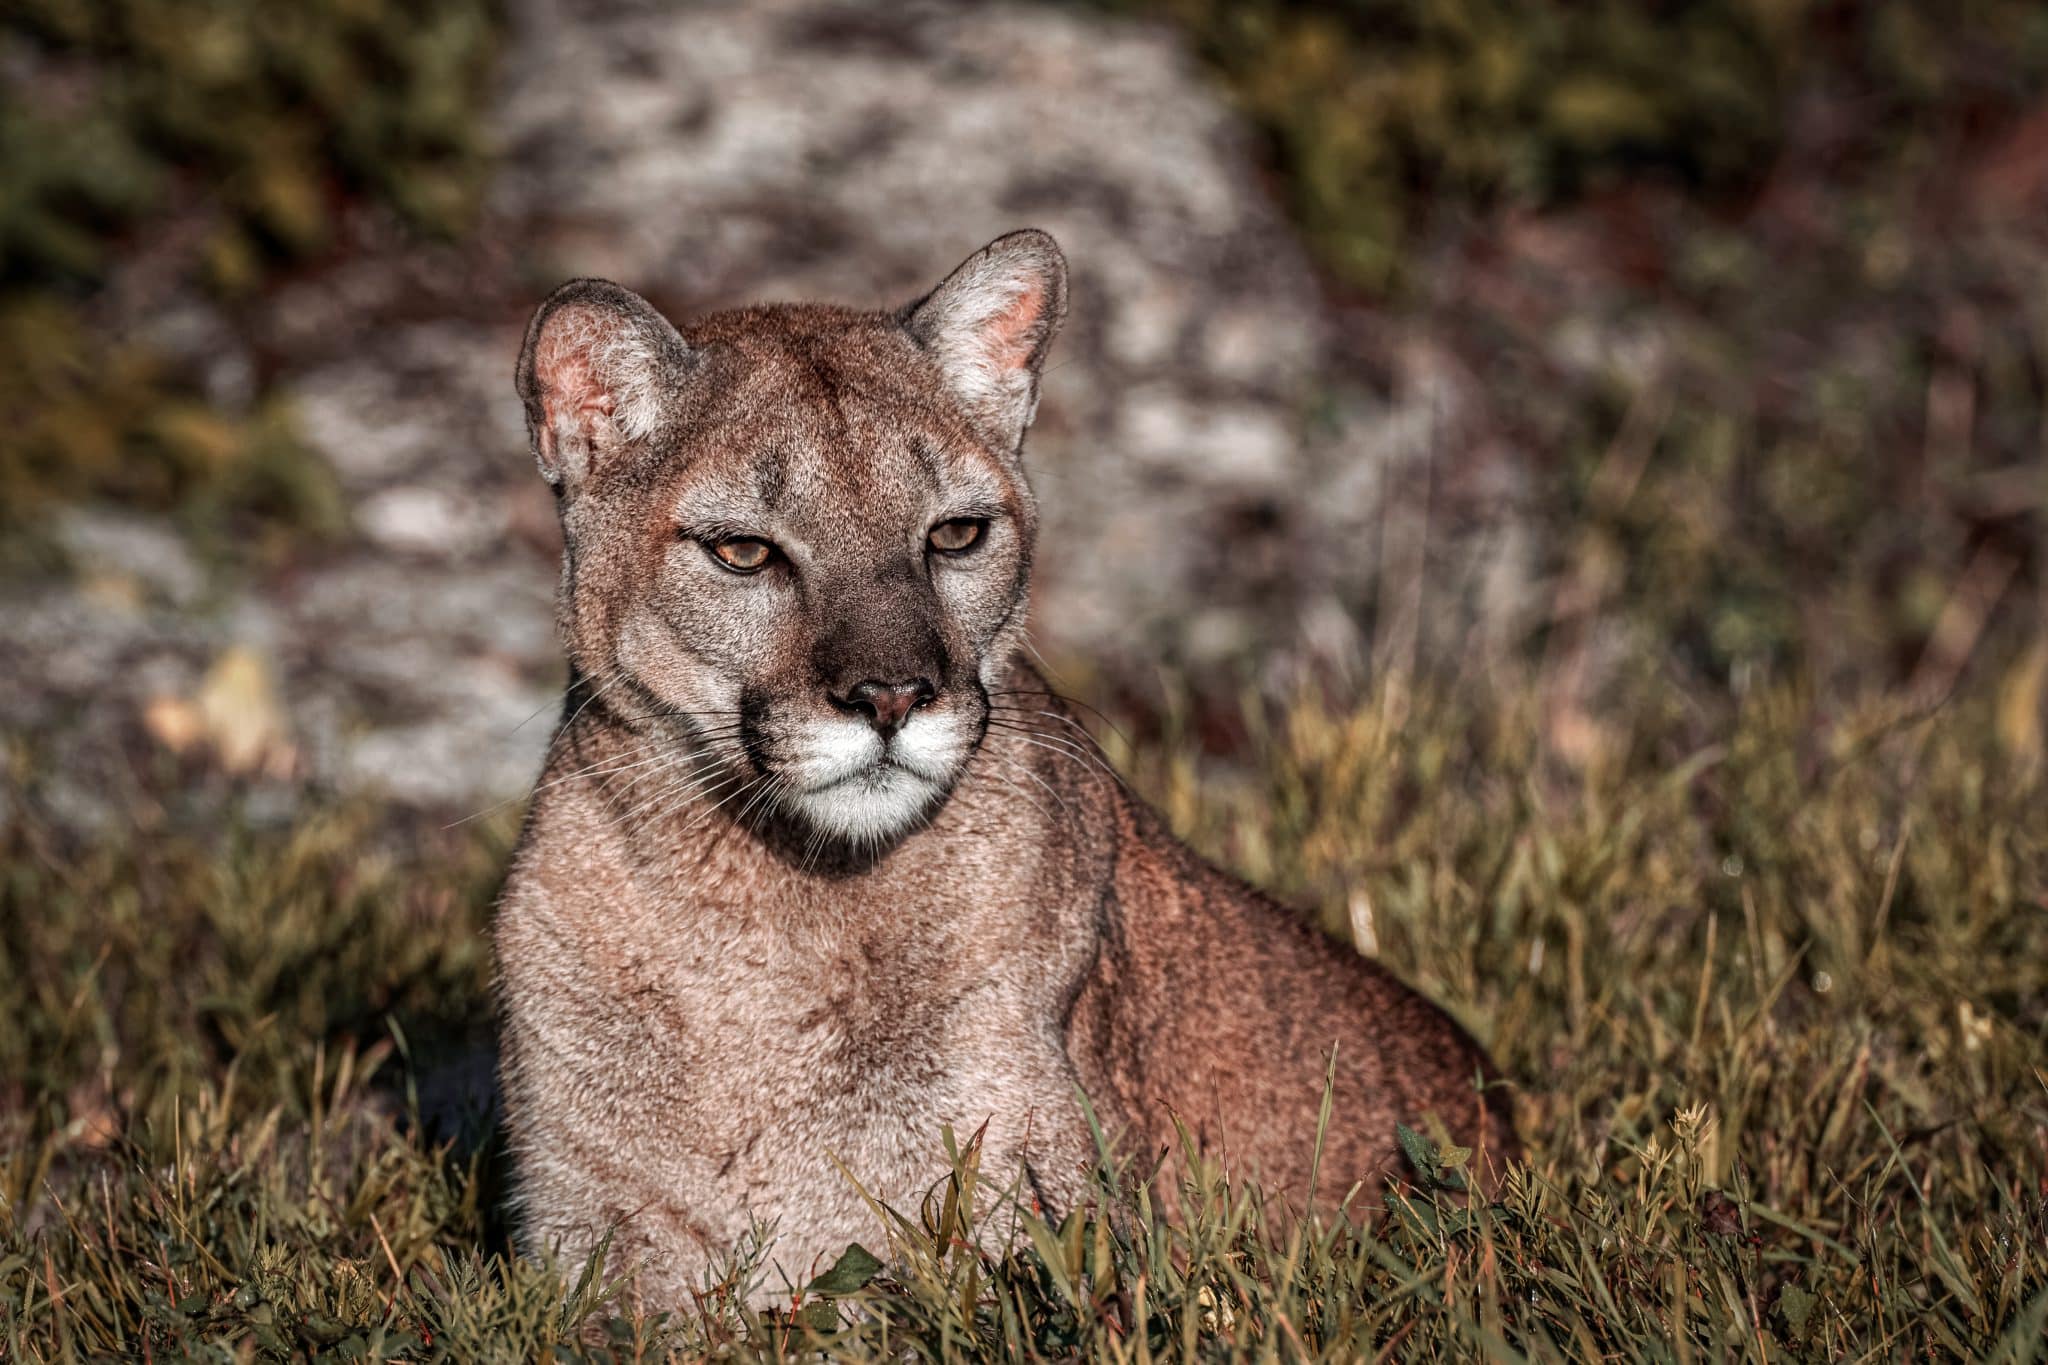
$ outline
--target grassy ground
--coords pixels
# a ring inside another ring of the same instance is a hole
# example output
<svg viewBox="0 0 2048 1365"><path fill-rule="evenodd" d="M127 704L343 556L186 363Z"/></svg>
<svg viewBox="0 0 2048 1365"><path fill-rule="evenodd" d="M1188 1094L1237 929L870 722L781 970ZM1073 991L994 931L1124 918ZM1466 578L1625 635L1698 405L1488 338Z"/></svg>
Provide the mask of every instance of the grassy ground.
<svg viewBox="0 0 2048 1365"><path fill-rule="evenodd" d="M1611 744L1568 763L1542 745L1540 691L1502 682L1483 693L1382 692L1346 706L1315 699L1251 717L1253 763L1222 767L1172 735L1110 741L1125 769L1202 848L1293 896L1442 999L1486 1039L1514 1078L1530 1158L1492 1206L1458 1208L1454 1154L1417 1142L1419 1198L1378 1223L1268 1234L1256 1191L1205 1184L1190 1227L1161 1227L1128 1174L1106 1198L1120 1213L1036 1226L1002 1259L966 1249L962 1221L1020 1216L974 1180L970 1140L927 1207L893 1214L787 1315L748 1316L714 1285L696 1310L664 1322L609 1317L616 1286L510 1255L498 1210L504 1171L487 1131L447 1082L489 1027L488 906L511 826L420 833L350 809L290 827L199 835L167 825L97 848L17 828L0 867L0 1356L10 1359L485 1358L793 1355L1150 1358L1304 1357L1775 1358L2038 1357L2048 1314L2048 863L2036 663L2021 660L1999 688L1931 710L1881 698L1833 706L1793 688L1755 691L1724 715L1675 694L1618 699Z"/></svg>

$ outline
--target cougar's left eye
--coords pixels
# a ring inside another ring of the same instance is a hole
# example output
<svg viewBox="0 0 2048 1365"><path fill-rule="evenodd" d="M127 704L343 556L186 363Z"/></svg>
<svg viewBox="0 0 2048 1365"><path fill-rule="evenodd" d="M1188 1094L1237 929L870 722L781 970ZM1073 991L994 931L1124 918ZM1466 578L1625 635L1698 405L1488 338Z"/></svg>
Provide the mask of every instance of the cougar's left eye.
<svg viewBox="0 0 2048 1365"><path fill-rule="evenodd" d="M981 540L987 524L984 518L955 518L938 524L928 533L928 543L932 550L946 554L958 554L970 549Z"/></svg>
<svg viewBox="0 0 2048 1365"><path fill-rule="evenodd" d="M711 547L713 555L727 568L737 573L754 573L767 566L775 554L775 547L765 540L741 537L719 541Z"/></svg>

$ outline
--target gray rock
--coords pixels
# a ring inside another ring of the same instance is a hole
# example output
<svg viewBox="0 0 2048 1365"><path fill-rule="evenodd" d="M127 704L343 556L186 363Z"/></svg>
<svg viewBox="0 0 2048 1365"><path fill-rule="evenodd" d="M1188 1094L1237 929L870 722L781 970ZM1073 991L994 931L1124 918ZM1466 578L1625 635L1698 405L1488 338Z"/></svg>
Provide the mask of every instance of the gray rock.
<svg viewBox="0 0 2048 1365"><path fill-rule="evenodd" d="M537 767L559 664L550 608L555 578L552 507L531 466L510 375L524 315L555 280L580 273L614 277L679 315L760 299L820 298L884 306L909 299L990 237L1025 224L1055 232L1074 266L1071 319L1047 378L1030 460L1045 511L1035 622L1046 648L1144 679L1162 664L1239 664L1277 678L1297 659L1350 668L1369 647L1356 622L1392 563L1422 563L1432 444L1457 435L1473 382L1421 352L1383 399L1332 401L1334 323L1299 242L1261 191L1244 132L1170 29L1076 6L788 1L684 6L531 2L517 7L494 131L504 154L482 230L460 250L374 249L291 281L255 322L262 350L281 359L300 432L332 465L352 508L354 538L209 602L193 560L166 526L85 513L60 528L73 557L144 585L126 606L79 589L7 592L0 608L0 716L12 727L90 716L93 742L128 731L148 697L190 690L222 649L245 642L274 662L305 784L450 810L518 795ZM162 311L152 336L226 357L205 371L224 401L247 402L247 348L223 343L216 315L197 304ZM1510 600L1516 573L1498 570L1469 590ZM5 696L27 677L37 701Z"/></svg>
<svg viewBox="0 0 2048 1365"><path fill-rule="evenodd" d="M204 575L181 538L158 520L113 509L91 506L66 508L55 518L55 538L75 569L86 577L127 579L148 599L180 607L192 604L205 588Z"/></svg>
<svg viewBox="0 0 2048 1365"><path fill-rule="evenodd" d="M908 300L983 241L1019 225L1043 226L1059 238L1075 271L1070 324L1055 353L1030 451L1045 512L1045 564L1064 566L1040 582L1036 628L1054 648L1149 670L1132 645L1185 657L1274 643L1294 618L1296 601L1227 600L1264 623L1250 634L1191 628L1187 606L1233 595L1234 577L1207 551L1178 549L1191 533L1253 497L1297 501L1320 482L1318 453L1302 436L1301 407L1327 365L1327 314L1300 244L1259 190L1243 132L1170 30L1060 6L856 5L779 0L609 13L535 6L504 97L503 135L516 165L498 181L496 211L527 226L554 275L605 274L684 312L766 298L821 298L879 305Z"/></svg>

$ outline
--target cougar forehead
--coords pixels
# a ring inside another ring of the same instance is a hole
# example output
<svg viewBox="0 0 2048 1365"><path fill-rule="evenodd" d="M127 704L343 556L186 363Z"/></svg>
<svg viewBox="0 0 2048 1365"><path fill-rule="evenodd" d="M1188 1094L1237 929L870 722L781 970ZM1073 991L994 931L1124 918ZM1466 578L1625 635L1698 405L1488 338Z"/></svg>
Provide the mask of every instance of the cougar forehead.
<svg viewBox="0 0 2048 1365"><path fill-rule="evenodd" d="M818 307L756 308L712 317L684 334L706 361L709 401L686 423L674 452L662 461L672 477L673 509L681 521L764 515L775 517L798 542L780 547L838 558L841 552L899 549L906 522L943 495L1017 515L1030 515L1028 491L1014 463L988 448L949 398L933 368L903 331L886 317Z"/></svg>

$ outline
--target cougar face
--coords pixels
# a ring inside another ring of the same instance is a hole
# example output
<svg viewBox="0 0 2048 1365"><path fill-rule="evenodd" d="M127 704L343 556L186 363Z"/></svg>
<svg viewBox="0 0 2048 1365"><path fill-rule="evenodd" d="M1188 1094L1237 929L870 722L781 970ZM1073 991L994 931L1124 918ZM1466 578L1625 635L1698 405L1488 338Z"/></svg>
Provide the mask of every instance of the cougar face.
<svg viewBox="0 0 2048 1365"><path fill-rule="evenodd" d="M792 820L813 837L881 847L927 818L958 780L988 725L988 686L1022 637L1036 509L1017 457L1043 354L1065 308L1064 264L1043 234L1021 232L987 247L926 298L895 315L806 306L764 307L717 315L678 331L636 295L592 280L565 285L535 316L518 372L538 460L560 495L568 548L561 611L575 666L613 711L696 750L689 791L726 799L751 817Z"/></svg>
<svg viewBox="0 0 2048 1365"><path fill-rule="evenodd" d="M890 372L920 363L912 342L856 316L805 316L764 314L765 334L735 335L718 367L731 371L730 387L709 399L652 500L667 522L630 530L655 538L640 587L620 600L613 655L625 674L674 711L698 718L738 789L744 775L764 781L762 806L787 811L824 833L875 843L902 832L945 796L981 737L994 665L1017 644L1034 519L1029 493L1013 466L949 411L939 386Z"/></svg>

